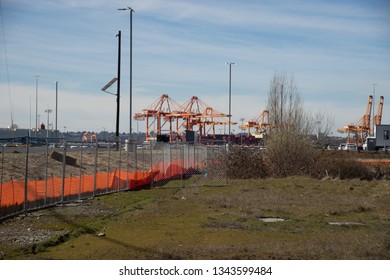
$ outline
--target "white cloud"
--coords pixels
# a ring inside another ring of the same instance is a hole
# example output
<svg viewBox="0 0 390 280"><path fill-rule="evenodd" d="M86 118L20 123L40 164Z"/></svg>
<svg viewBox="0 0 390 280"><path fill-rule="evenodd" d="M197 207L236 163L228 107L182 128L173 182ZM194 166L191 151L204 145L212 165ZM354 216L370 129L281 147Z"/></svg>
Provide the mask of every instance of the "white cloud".
<svg viewBox="0 0 390 280"><path fill-rule="evenodd" d="M390 89L388 79L390 71L390 46L388 6L380 6L379 1L370 3L345 1L331 3L324 1L226 1L187 1L137 0L130 3L135 10L133 17L133 112L139 112L150 104L163 93L167 93L180 103L195 95L221 112L227 112L228 68L224 63L230 61L237 63L232 72L233 94L233 117L236 121L242 118L248 119L256 115L263 109L270 81L275 72L284 72L294 75L303 96L311 109L320 108L326 103L329 111L337 116L336 121L341 124L349 121L354 113L359 116L373 83L378 83L378 95L385 95ZM122 72L121 127L128 132L129 46L129 13L116 10L129 4L124 1L89 0L85 1L46 1L7 0L2 2L12 96L14 103L15 119L24 126L29 126L29 97L34 105L35 88L35 74L40 75L41 106L55 104L52 98L55 80L59 80L61 101L60 116L61 125L80 130L114 129L115 113L115 98L102 94L99 88L116 75L117 42L115 36L118 29L122 29ZM1 126L9 123L8 95L5 65L0 64L1 108ZM4 52L0 44L0 60L4 60ZM385 107L383 120L390 122L386 115Z"/></svg>

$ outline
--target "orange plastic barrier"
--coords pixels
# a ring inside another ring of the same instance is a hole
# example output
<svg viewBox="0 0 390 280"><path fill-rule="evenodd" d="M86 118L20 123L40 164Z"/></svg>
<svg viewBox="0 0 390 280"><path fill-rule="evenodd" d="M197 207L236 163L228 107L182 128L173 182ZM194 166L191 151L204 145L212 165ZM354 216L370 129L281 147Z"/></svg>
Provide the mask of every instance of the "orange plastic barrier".
<svg viewBox="0 0 390 280"><path fill-rule="evenodd" d="M151 182L156 182L163 180L172 179L185 174L189 171L194 169L193 164L189 164L187 169L183 167L184 165L182 160L175 160L171 162L160 162L154 165L151 171L143 172L141 171L127 172L120 170L109 173L96 173L96 189L94 189L95 179L95 175L81 175L77 177L68 177L64 179L54 177L47 180L36 180L27 182L27 200L31 202L39 200L44 200L50 198L59 198L74 195L80 195L97 191L112 192L131 189L141 188L146 186L150 186ZM12 181L1 184L0 192L0 206L5 207L24 203L25 187L25 182L19 181Z"/></svg>
<svg viewBox="0 0 390 280"><path fill-rule="evenodd" d="M62 195L62 187L64 183L64 197L72 195L77 195L85 193L92 193L94 190L94 175L82 175L78 177L66 177L63 182L62 178L58 178L54 177L47 180L27 181L27 200L31 202L33 201L51 198L60 198ZM107 192L121 190L138 188L146 185L150 185L154 172L145 172L137 171L130 173L122 171L117 171L110 173L96 173L96 190L103 190ZM9 181L1 185L0 194L0 206L5 207L19 204L23 204L25 192L25 182L21 181Z"/></svg>
<svg viewBox="0 0 390 280"><path fill-rule="evenodd" d="M390 165L390 161L361 161L361 163L368 165Z"/></svg>

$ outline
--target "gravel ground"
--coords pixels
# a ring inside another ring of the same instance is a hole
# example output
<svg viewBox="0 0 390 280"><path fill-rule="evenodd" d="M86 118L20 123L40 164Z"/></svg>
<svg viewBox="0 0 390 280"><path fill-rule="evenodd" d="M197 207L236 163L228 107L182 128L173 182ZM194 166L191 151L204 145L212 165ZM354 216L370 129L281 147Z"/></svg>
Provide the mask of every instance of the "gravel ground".
<svg viewBox="0 0 390 280"><path fill-rule="evenodd" d="M5 221L0 224L0 248L7 246L13 245L14 246L22 246L40 243L44 241L48 240L56 236L60 236L69 232L66 230L60 230L38 229L37 226L37 221L41 219L44 215L42 211L38 212L31 213L26 216L21 216ZM0 249L0 259L2 259L6 256L4 252Z"/></svg>

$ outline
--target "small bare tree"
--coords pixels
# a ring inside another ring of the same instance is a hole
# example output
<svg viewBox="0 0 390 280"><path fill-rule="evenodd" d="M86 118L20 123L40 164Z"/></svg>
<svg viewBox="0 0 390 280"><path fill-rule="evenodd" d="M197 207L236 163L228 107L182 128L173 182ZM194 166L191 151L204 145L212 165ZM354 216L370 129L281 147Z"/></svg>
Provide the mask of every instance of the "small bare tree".
<svg viewBox="0 0 390 280"><path fill-rule="evenodd" d="M293 78L288 78L285 74L275 75L271 81L267 106L271 127L271 132L266 142L265 158L269 166L270 173L276 176L281 177L309 173L310 169L316 162L316 153L307 135L316 133L321 129L324 133L328 133L332 127L334 120L320 112L313 116L304 110L303 100L298 91Z"/></svg>
<svg viewBox="0 0 390 280"><path fill-rule="evenodd" d="M298 133L305 135L312 134L320 132L326 135L328 135L333 128L334 124L334 118L322 111L317 112L313 115L305 110L303 100L296 85L293 77L289 78L286 74L275 74L270 84L270 88L268 96L267 109L268 109L270 122L277 130L287 129L296 131Z"/></svg>
<svg viewBox="0 0 390 280"><path fill-rule="evenodd" d="M288 129L289 130L293 130L299 133L308 134L312 128L309 116L305 111L303 105L303 100L299 93L294 81L292 77L289 79L286 74L276 75L276 73L271 81L268 99L267 108L269 112L270 123L278 130Z"/></svg>

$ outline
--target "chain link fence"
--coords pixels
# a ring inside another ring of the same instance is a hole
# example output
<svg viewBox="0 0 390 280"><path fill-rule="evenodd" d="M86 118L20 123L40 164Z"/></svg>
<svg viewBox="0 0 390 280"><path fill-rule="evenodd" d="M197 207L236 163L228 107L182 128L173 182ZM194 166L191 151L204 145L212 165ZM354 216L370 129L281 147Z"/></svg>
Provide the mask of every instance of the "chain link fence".
<svg viewBox="0 0 390 280"><path fill-rule="evenodd" d="M227 185L227 151L225 143L217 143L213 145L209 145L182 143L170 143L152 142L139 144L126 142L95 142L91 143L71 141L55 138L36 138L24 137L16 139L0 139L0 220L30 211L65 203L91 198L100 195L136 189L163 186L172 180L178 181L182 186L223 185Z"/></svg>

